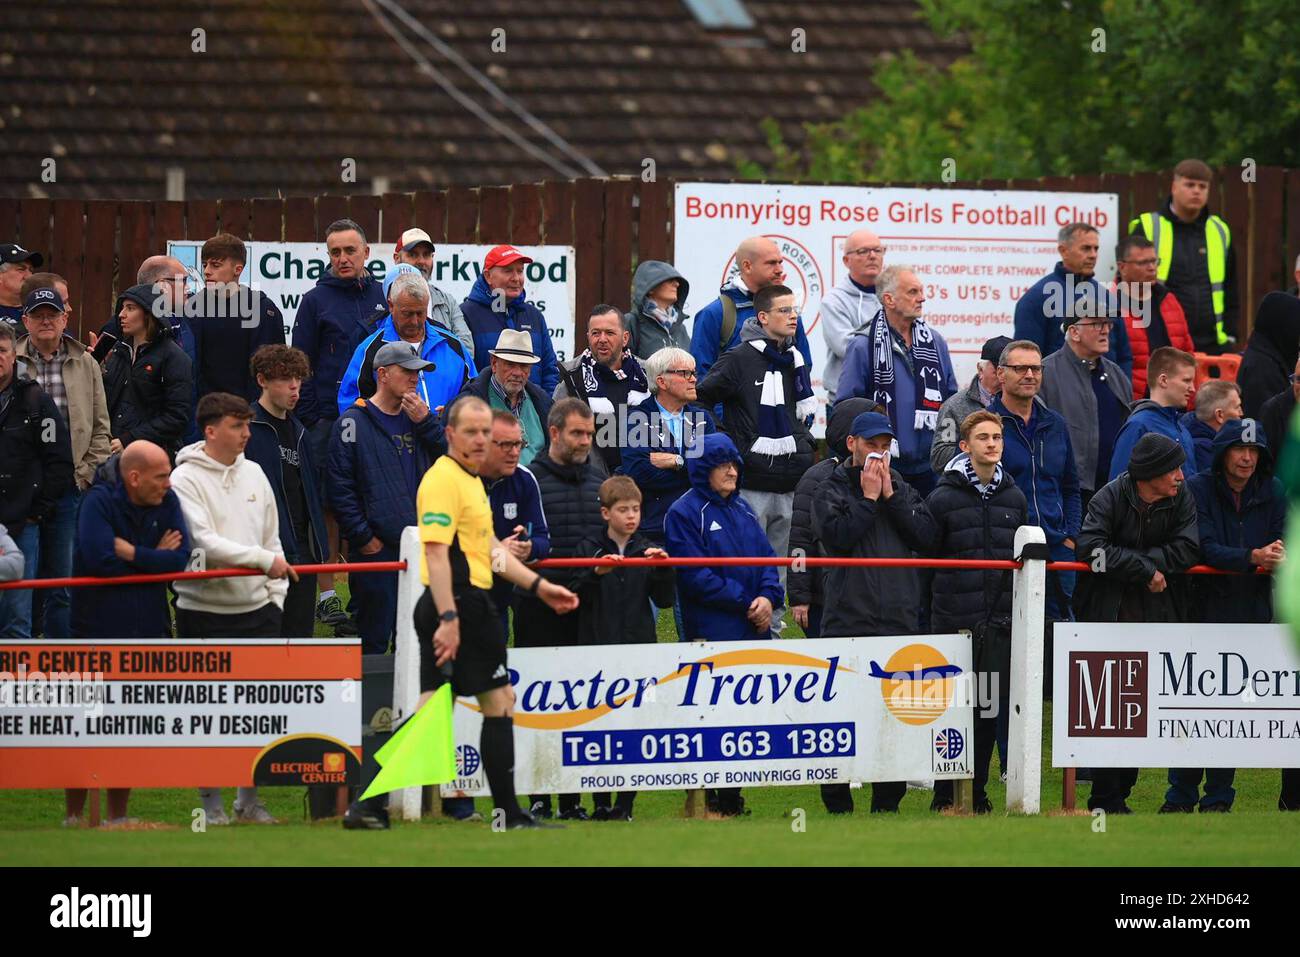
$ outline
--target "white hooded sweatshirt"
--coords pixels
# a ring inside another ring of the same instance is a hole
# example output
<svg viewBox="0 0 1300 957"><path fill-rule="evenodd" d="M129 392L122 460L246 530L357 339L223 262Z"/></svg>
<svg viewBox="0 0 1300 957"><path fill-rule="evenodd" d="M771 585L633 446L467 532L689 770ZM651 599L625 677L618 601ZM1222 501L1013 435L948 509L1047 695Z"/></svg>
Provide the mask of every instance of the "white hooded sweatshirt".
<svg viewBox="0 0 1300 957"><path fill-rule="evenodd" d="M261 467L240 454L232 465L225 466L205 453L203 441L181 448L170 481L181 503L195 551L201 551L205 568L249 567L269 571L276 556L284 556L278 533L278 513L273 491ZM176 581L177 607L186 610L232 615L256 611L272 601L282 610L289 580L255 576Z"/></svg>

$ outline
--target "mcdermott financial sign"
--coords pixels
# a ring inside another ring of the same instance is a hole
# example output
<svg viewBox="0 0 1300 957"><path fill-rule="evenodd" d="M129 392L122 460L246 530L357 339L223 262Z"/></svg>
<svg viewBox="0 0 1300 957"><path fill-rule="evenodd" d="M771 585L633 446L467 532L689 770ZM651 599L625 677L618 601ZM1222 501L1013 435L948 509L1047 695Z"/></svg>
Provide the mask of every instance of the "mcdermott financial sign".
<svg viewBox="0 0 1300 957"><path fill-rule="evenodd" d="M1055 688L1068 690L1054 712L1053 759L1057 767L1190 766L1279 767L1294 763L1300 740L1300 659L1284 627L1272 625L1234 625L1230 632L1217 625L1074 623L1057 627L1055 643Z"/></svg>

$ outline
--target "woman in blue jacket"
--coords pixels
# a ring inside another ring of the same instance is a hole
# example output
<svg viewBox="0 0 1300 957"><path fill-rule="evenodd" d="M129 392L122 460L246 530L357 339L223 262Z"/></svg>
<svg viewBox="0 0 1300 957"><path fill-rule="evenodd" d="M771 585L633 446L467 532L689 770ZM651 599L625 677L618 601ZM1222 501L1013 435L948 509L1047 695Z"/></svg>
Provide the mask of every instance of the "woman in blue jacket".
<svg viewBox="0 0 1300 957"><path fill-rule="evenodd" d="M667 550L674 557L776 556L752 509L737 492L741 471L741 457L730 437L719 433L703 436L703 454L686 459L691 488L670 507L663 523ZM732 567L679 567L678 586L681 602L685 640L749 640L771 638L771 626L784 608L784 596L776 566Z"/></svg>

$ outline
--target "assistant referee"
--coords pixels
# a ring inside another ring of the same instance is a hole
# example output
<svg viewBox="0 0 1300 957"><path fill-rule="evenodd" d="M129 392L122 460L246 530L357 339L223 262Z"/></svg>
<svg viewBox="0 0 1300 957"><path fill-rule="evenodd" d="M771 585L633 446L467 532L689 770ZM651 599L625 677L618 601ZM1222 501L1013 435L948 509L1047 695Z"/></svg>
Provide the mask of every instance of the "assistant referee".
<svg viewBox="0 0 1300 957"><path fill-rule="evenodd" d="M492 412L486 401L464 394L448 409L445 432L449 450L423 477L417 492L418 529L423 546L420 578L427 587L415 607L414 621L420 645L421 705L448 679L459 696L476 695L483 715L480 752L493 803L508 828L536 827L540 824L518 806L514 783L513 706L516 698L508 674L506 637L489 593L494 573L533 594L561 615L577 609L578 596L527 568L494 537L492 515L486 491L476 471L486 456L492 428ZM345 827L382 828L388 825L383 796L352 805L344 819Z"/></svg>

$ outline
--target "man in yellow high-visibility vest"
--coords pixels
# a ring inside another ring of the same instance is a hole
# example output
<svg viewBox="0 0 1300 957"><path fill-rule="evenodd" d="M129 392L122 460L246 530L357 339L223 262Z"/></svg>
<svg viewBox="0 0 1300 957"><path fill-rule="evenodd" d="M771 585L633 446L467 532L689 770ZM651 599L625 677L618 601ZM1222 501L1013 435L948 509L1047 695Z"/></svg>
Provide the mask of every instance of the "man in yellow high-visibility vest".
<svg viewBox="0 0 1300 957"><path fill-rule="evenodd" d="M1212 354L1230 351L1235 344L1238 325L1238 297L1234 248L1230 229L1226 222L1206 208L1213 171L1201 160L1185 159L1175 167L1170 196L1159 209L1144 213L1130 222L1130 233L1142 233L1155 246L1158 263L1157 279L1173 293L1182 307L1197 351Z"/></svg>

